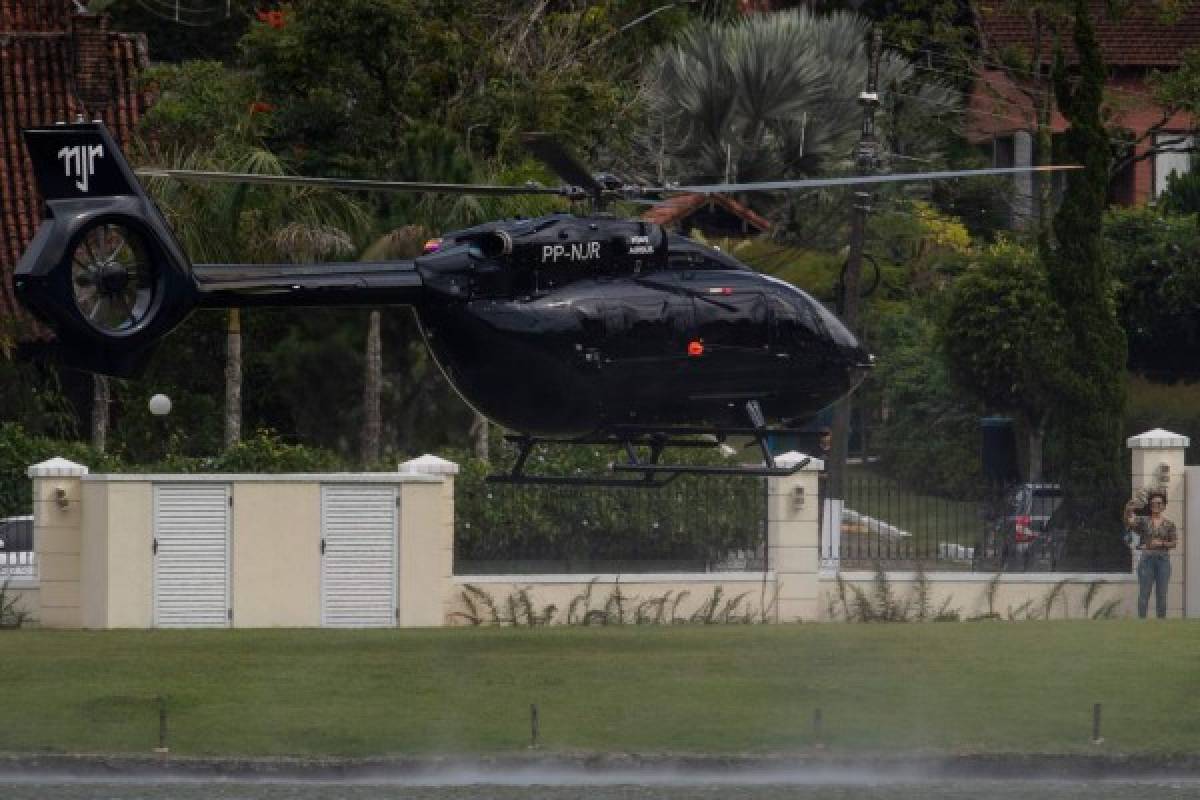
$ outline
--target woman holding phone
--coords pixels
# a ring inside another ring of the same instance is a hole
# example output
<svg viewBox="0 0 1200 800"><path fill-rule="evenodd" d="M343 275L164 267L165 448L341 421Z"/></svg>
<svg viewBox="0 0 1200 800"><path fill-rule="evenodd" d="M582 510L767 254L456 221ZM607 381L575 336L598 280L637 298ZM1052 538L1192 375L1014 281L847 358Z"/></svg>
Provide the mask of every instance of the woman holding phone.
<svg viewBox="0 0 1200 800"><path fill-rule="evenodd" d="M1154 489L1147 493L1147 515L1135 516L1132 508L1126 508L1126 526L1132 535L1131 540L1141 554L1137 569L1139 583L1138 614L1141 619L1147 616L1150 591L1154 587L1156 603L1156 617L1165 618L1167 610L1167 593L1171 572L1170 553L1177 545L1178 537L1175 524L1164 515L1167 498L1164 490Z"/></svg>

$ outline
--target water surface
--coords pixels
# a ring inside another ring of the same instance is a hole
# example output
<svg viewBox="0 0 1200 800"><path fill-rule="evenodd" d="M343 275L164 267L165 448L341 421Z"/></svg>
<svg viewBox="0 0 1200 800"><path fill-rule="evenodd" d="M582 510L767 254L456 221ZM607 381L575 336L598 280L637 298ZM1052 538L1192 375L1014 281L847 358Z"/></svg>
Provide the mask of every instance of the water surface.
<svg viewBox="0 0 1200 800"><path fill-rule="evenodd" d="M1200 795L1200 781L1192 779L1076 781L1023 781L971 780L928 781L847 775L816 782L778 778L763 781L702 783L675 777L669 780L635 783L605 782L555 782L555 776L545 776L546 784L529 775L510 782L475 783L468 777L453 785L423 785L406 781L370 781L234 782L186 779L167 782L137 783L124 780L97 782L91 778L81 782L33 777L0 781L0 799L20 800L477 800L676 800L902 800L967 798L981 800L1015 800L1034 797L1049 800L1170 800Z"/></svg>

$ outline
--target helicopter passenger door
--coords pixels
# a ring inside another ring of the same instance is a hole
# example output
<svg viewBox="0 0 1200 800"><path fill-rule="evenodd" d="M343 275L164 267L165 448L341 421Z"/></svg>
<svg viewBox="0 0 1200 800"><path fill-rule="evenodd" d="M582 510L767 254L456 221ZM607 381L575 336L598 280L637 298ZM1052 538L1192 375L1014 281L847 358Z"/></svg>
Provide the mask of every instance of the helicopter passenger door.
<svg viewBox="0 0 1200 800"><path fill-rule="evenodd" d="M694 301L697 337L704 343L706 352L717 354L736 354L740 352L765 350L770 343L766 297L760 292L733 292L728 294L717 294L697 296Z"/></svg>
<svg viewBox="0 0 1200 800"><path fill-rule="evenodd" d="M673 380L687 359L687 337L692 324L692 310L689 298L651 289L640 291L634 289L621 296L607 298L603 305L603 340L601 347L605 363L617 368L611 377L620 383L623 392L642 393L661 393L663 385Z"/></svg>
<svg viewBox="0 0 1200 800"><path fill-rule="evenodd" d="M659 292L648 292L643 295L632 295L610 299L604 307L606 350L611 360L628 361L662 360L686 356L685 338L691 321L691 309L687 300Z"/></svg>
<svg viewBox="0 0 1200 800"><path fill-rule="evenodd" d="M711 364L720 365L719 383L738 387L738 393L754 392L754 387L745 380L746 376L761 374L762 359L769 356L770 332L767 298L760 292L735 292L725 294L714 293L696 296L693 301L695 317L695 332L693 338L702 346L702 357Z"/></svg>

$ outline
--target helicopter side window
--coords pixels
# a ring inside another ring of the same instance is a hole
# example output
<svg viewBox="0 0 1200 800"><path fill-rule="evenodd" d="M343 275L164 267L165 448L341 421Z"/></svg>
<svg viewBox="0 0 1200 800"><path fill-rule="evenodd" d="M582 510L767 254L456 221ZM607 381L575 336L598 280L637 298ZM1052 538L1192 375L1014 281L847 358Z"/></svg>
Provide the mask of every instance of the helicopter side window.
<svg viewBox="0 0 1200 800"><path fill-rule="evenodd" d="M686 300L654 292L648 294L613 298L604 306L605 349L610 357L617 359L659 358L684 355L686 351L684 339L691 324L691 310Z"/></svg>
<svg viewBox="0 0 1200 800"><path fill-rule="evenodd" d="M760 293L735 293L727 295L718 295L711 298L696 298L693 303L696 320L696 334L709 352L718 352L723 349L762 349L767 347L769 342L768 308L766 298Z"/></svg>
<svg viewBox="0 0 1200 800"><path fill-rule="evenodd" d="M740 270L745 268L740 265L727 263L716 258L706 256L702 254L684 251L686 252L673 252L668 255L668 268L674 270Z"/></svg>

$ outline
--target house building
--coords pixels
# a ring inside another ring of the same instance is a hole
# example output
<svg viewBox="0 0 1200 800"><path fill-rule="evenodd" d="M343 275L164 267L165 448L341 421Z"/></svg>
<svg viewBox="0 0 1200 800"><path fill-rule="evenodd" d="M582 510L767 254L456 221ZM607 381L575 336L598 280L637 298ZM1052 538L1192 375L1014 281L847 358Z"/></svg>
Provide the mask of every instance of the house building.
<svg viewBox="0 0 1200 800"><path fill-rule="evenodd" d="M770 229L770 222L742 204L725 195L692 193L671 197L657 204L643 214L642 219L686 235L693 231L698 231L708 238L737 238L754 236Z"/></svg>
<svg viewBox="0 0 1200 800"><path fill-rule="evenodd" d="M41 217L41 204L20 133L20 129L80 118L103 120L120 144L128 141L147 105L147 96L139 84L139 74L148 64L147 42L144 35L112 32L108 15L87 13L83 3L72 0L0 0L0 322L29 321L14 299L11 280L17 261L36 231Z"/></svg>
<svg viewBox="0 0 1200 800"><path fill-rule="evenodd" d="M1118 163L1125 162L1110 184L1110 201L1128 205L1150 202L1165 189L1170 173L1189 171L1192 159L1195 122L1190 115L1161 107L1152 96L1148 80L1153 72L1179 69L1187 49L1200 46L1200 4L1186 4L1175 18L1165 19L1152 3L1131 4L1120 18L1109 17L1105 0L1090 0L1092 19L1108 73L1106 109L1115 140L1131 143ZM1051 91L1048 76L1053 57L1053 41L1043 27L1039 44L1032 19L1003 3L981 2L977 4L983 67L969 101L967 134L970 141L990 150L996 166L1025 166L1035 162L1037 107L1034 103ZM1012 209L1015 225L1029 219L1036 211L1035 176L1017 177ZM1018 52L1031 67L1027 73L1001 66L1006 56ZM1059 135L1067 129L1066 119L1052 107L1050 118L1051 135ZM1069 40L1065 49L1068 59L1075 58Z"/></svg>

